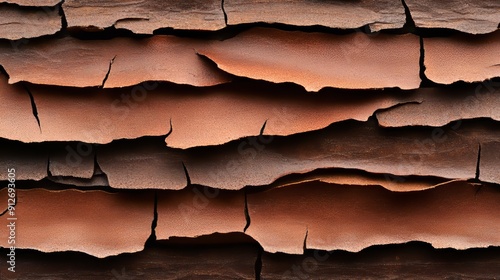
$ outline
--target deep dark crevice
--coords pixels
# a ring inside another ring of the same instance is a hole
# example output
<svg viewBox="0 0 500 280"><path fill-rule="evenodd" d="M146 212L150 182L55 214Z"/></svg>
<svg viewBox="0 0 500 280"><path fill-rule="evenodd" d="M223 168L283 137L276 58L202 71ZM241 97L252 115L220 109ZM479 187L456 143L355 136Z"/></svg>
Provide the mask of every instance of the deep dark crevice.
<svg viewBox="0 0 500 280"><path fill-rule="evenodd" d="M426 67L424 62L425 60L425 56L424 41L423 37L420 37L420 51L419 64L420 68L419 72L419 76L421 80L420 87L437 87L440 85L428 79L425 74Z"/></svg>
<svg viewBox="0 0 500 280"><path fill-rule="evenodd" d="M169 122L170 127L168 132L167 133L164 137L164 141L167 146L168 146L168 141L167 143L168 138L171 134L173 132L172 119L170 119Z"/></svg>
<svg viewBox="0 0 500 280"><path fill-rule="evenodd" d="M248 209L247 193L245 192L244 196L245 194L244 200L245 206L244 211L246 220L246 224L244 228L243 232L247 232L245 231L249 228L251 221L251 220Z"/></svg>
<svg viewBox="0 0 500 280"><path fill-rule="evenodd" d="M306 228L305 237L304 236L303 247L303 252L305 253L307 249L307 244L308 232L308 228Z"/></svg>
<svg viewBox="0 0 500 280"><path fill-rule="evenodd" d="M416 29L416 25L410 11L408 6L407 5L404 0L401 0L404 8L406 17L406 21L403 27L403 29L408 30L408 31L413 33Z"/></svg>
<svg viewBox="0 0 500 280"><path fill-rule="evenodd" d="M481 150L481 144L479 144L478 147L478 152L477 163L476 167L475 180L479 181L480 171L480 166Z"/></svg>
<svg viewBox="0 0 500 280"><path fill-rule="evenodd" d="M68 26L66 17L64 12L63 7L62 7L65 1L66 0L62 0L58 5L59 10L59 14L61 17L62 31L66 31Z"/></svg>
<svg viewBox="0 0 500 280"><path fill-rule="evenodd" d="M260 280L261 279L262 267L262 262L263 248L259 248L257 255L256 261L255 264L255 278L256 280Z"/></svg>
<svg viewBox="0 0 500 280"><path fill-rule="evenodd" d="M161 28L154 30L153 35L173 35L179 37L197 38L204 40L224 40L232 38L241 33L251 29L260 27L265 28L271 28L286 31L298 31L308 33L315 33L317 32L329 34L343 35L358 32L367 34L371 34L370 30L368 25L357 28L346 29L334 28L319 25L307 26L301 26L278 23L252 22L254 23L245 23L233 25L228 25L224 28L214 31L190 30L167 28ZM108 28L103 31L92 34L86 34L81 31L79 36L96 36L108 38L118 37L117 32L109 28ZM144 35L140 35L129 32L131 34L126 34L121 30L121 36L144 37Z"/></svg>
<svg viewBox="0 0 500 280"><path fill-rule="evenodd" d="M157 191L155 191L154 202L154 210L153 214L154 214L152 223L151 228L151 234L149 238L147 240L145 244L145 247L151 247L156 241L157 240L156 235L156 230L158 218L158 213L157 209L158 203L158 195Z"/></svg>
<svg viewBox="0 0 500 280"><path fill-rule="evenodd" d="M182 163L183 169L185 173L187 185L185 186L187 187L191 185L191 181L190 176L185 164L184 163L183 161Z"/></svg>
<svg viewBox="0 0 500 280"><path fill-rule="evenodd" d="M134 38L139 39L152 37L153 35L140 34L136 34L129 30L123 29L117 29L113 26L102 29L97 29L74 27L70 27L65 31L73 37L77 38L81 40L107 40L120 37Z"/></svg>
<svg viewBox="0 0 500 280"><path fill-rule="evenodd" d="M102 83L101 88L104 88L106 82L110 74L111 69L115 59L116 59L117 56L115 55L110 61L109 65L108 70L104 78Z"/></svg>
<svg viewBox="0 0 500 280"><path fill-rule="evenodd" d="M263 124L260 130L260 131L259 135L263 135L266 127L267 121L267 119Z"/></svg>
<svg viewBox="0 0 500 280"><path fill-rule="evenodd" d="M425 84L428 79L427 78L425 75L425 69L426 69L424 61L425 55L424 44L423 39L421 36L419 39L420 44L420 48L419 67L419 75L421 80L420 87L424 87Z"/></svg>
<svg viewBox="0 0 500 280"><path fill-rule="evenodd" d="M95 150L94 155L94 169L92 177L93 176L98 175L98 174L102 174L103 173L97 161L97 153Z"/></svg>
<svg viewBox="0 0 500 280"><path fill-rule="evenodd" d="M47 174L48 178L53 177L53 176L50 170L50 155L48 155L47 160Z"/></svg>
<svg viewBox="0 0 500 280"><path fill-rule="evenodd" d="M404 102L393 105L389 107L376 109L373 113L369 118L373 120L375 124L379 127L381 127L381 126L377 117L378 114L381 113L397 109L397 108L406 106L410 104L422 104L422 101L406 101L408 102Z"/></svg>
<svg viewBox="0 0 500 280"><path fill-rule="evenodd" d="M169 122L170 127L169 130L165 136L165 139L169 137L168 136L172 133L173 129L172 123L172 119L170 119Z"/></svg>
<svg viewBox="0 0 500 280"><path fill-rule="evenodd" d="M0 67L0 74L2 74L6 76L7 78L7 80L11 78L10 77L6 70L5 69L1 64Z"/></svg>
<svg viewBox="0 0 500 280"><path fill-rule="evenodd" d="M284 184L288 184L301 181L307 178L326 176L339 174L342 175L350 174L351 175L384 180L388 181L403 182L426 182L430 185L437 185L449 181L449 179L435 176L411 175L400 176L389 173L374 173L359 169L355 169L331 167L332 168L320 168L304 173L292 173L285 175L266 185L248 185L242 188L246 192L250 194L257 193L273 189ZM386 128L380 128L386 130Z"/></svg>
<svg viewBox="0 0 500 280"><path fill-rule="evenodd" d="M109 180L107 175L102 169L100 166L98 159L98 147L100 146L96 146L96 149L94 155L94 172L92 177L101 176L105 179L106 186L110 187Z"/></svg>
<svg viewBox="0 0 500 280"><path fill-rule="evenodd" d="M228 19L227 14L225 10L224 4L224 0L221 0L221 7L224 17L225 24L227 27L228 23Z"/></svg>
<svg viewBox="0 0 500 280"><path fill-rule="evenodd" d="M35 101L32 93L29 89L26 84L22 83L22 85L25 90L28 94L30 98L32 108L32 112L37 122L39 127L40 133L42 133L42 130L40 122L38 115L38 113Z"/></svg>

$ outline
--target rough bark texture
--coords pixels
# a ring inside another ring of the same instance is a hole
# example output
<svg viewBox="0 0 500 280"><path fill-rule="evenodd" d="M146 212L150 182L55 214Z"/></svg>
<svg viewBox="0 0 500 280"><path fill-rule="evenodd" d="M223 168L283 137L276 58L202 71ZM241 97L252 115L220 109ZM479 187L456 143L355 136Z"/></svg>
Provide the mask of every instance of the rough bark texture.
<svg viewBox="0 0 500 280"><path fill-rule="evenodd" d="M196 54L195 49L201 44L207 44L196 39L180 38L169 36L156 36L146 39L117 38L110 40L80 40L69 37L61 39L39 40L26 43L14 49L11 44L4 43L0 47L0 60L6 71L10 76L9 83L16 83L20 81L25 81L36 84L76 87L107 87L112 88L136 85L146 81L166 81L197 86L210 86L230 81L226 75Z"/></svg>
<svg viewBox="0 0 500 280"><path fill-rule="evenodd" d="M17 233L20 237L15 244L17 248L35 249L44 252L78 251L99 257L103 257L128 252L137 252L142 250L145 242L151 233L150 228L153 217L153 210L154 202L152 193L130 194L113 194L100 191L89 191L83 192L74 190L50 191L40 189L18 191L18 202L15 215L17 219ZM1 227L0 236L8 236L9 227ZM5 248L9 247L6 237L0 245ZM6 217L12 217L7 212ZM1 192L7 192L4 188ZM88 207L90 203L93 207Z"/></svg>
<svg viewBox="0 0 500 280"><path fill-rule="evenodd" d="M416 26L426 28L449 28L472 34L479 34L488 33L496 31L500 22L500 2L493 0L479 1L465 0L439 1L435 0L405 0Z"/></svg>
<svg viewBox="0 0 500 280"><path fill-rule="evenodd" d="M121 1L115 0L0 0L0 218L6 223L0 225L0 279L360 279L497 279L500 274L500 175L500 42L498 1L326 0Z"/></svg>
<svg viewBox="0 0 500 280"><path fill-rule="evenodd" d="M359 251L372 245L402 243L414 240L431 243L435 248L451 248L464 249L474 247L500 246L498 222L491 222L497 219L499 193L496 188L484 186L478 191L476 186L463 182L453 182L431 189L414 192L396 193L374 186L343 186L312 181L308 183L286 186L248 196L248 208L252 223L246 232L253 237L269 252L282 252L300 255L306 249Z"/></svg>
<svg viewBox="0 0 500 280"><path fill-rule="evenodd" d="M279 1L257 0L226 0L224 3L224 8L227 15L227 19L229 25L258 22L275 23L280 23L301 26L310 26L319 25L334 28L344 29L359 28L368 25L371 31L379 31L383 29L391 29L404 27L405 19L405 13L404 8L401 2L393 0L376 1L358 1L354 2L344 1L316 1L294 0Z"/></svg>
<svg viewBox="0 0 500 280"><path fill-rule="evenodd" d="M224 16L220 1L210 0L205 0L185 1L181 0L167 1L157 1L153 0L143 1L97 0L66 0L63 5L68 23L68 27L96 27L101 29L113 26L117 28L121 28L130 30L135 33L148 34L152 34L154 30L162 28L188 29L201 30L216 30L225 27Z"/></svg>
<svg viewBox="0 0 500 280"><path fill-rule="evenodd" d="M254 28L222 42L216 42L198 49L199 53L214 61L219 68L234 75L265 80L277 83L291 82L301 85L308 91L318 91L325 87L329 87L353 89L368 89L373 88L396 87L403 89L411 89L418 88L420 83L418 62L419 58L419 48L418 37L410 34L402 35L397 35L353 33L348 35L335 35L319 33L292 32L266 28Z"/></svg>
<svg viewBox="0 0 500 280"><path fill-rule="evenodd" d="M14 5L2 4L0 2L0 39L16 40L37 37L54 34L62 29L62 23L58 8L49 8L25 9Z"/></svg>

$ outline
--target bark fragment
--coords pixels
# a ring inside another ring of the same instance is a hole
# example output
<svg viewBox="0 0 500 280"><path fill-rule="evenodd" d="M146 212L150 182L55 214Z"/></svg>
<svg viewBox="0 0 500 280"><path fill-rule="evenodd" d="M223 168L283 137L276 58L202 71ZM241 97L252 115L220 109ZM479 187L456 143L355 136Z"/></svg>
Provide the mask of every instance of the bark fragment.
<svg viewBox="0 0 500 280"><path fill-rule="evenodd" d="M19 140L23 140L30 142L40 137L40 130L37 121L32 112L32 108L29 93L20 85L9 85L7 82L7 77L0 73L0 119L2 120L0 123L0 137L8 139Z"/></svg>
<svg viewBox="0 0 500 280"><path fill-rule="evenodd" d="M54 34L60 30L62 26L58 8L51 8L26 9L13 5L4 4L0 3L0 39L17 40L25 38L31 38Z"/></svg>
<svg viewBox="0 0 500 280"><path fill-rule="evenodd" d="M443 126L457 120L479 118L490 118L500 122L500 96L493 86L493 82L485 82L484 84L463 86L450 88L427 88L418 90L418 94L422 102L418 103L410 103L402 104L386 110L381 110L375 114L380 125L387 127L416 126L432 126L434 127Z"/></svg>
<svg viewBox="0 0 500 280"><path fill-rule="evenodd" d="M80 40L69 37L61 39L40 40L27 43L14 50L10 44L0 44L0 61L10 77L9 83L24 81L36 84L77 87L102 87L104 77L108 76L105 87L111 88L131 86L147 81L168 81L180 84L187 84L197 86L210 86L230 81L228 76L196 54L194 49L205 42L196 39L180 38L172 36L155 36L150 38L141 39L125 38L116 38L109 40ZM116 56L111 70L108 74L110 60Z"/></svg>
<svg viewBox="0 0 500 280"><path fill-rule="evenodd" d="M398 87L402 89L413 89L418 88L420 83L419 72L419 64L420 50L418 37L411 34L401 35L378 34L370 35L358 32L346 35L339 35L293 31L283 31L267 28L253 28L227 40L200 47L198 52L214 61L221 69L235 75L265 80L277 83L291 82L302 85L309 91L318 91L325 87L331 87L353 89L363 89L393 87Z"/></svg>
<svg viewBox="0 0 500 280"><path fill-rule="evenodd" d="M235 192L227 191L223 191L206 187L189 187L185 189L177 191L162 191L158 193L158 222L156 230L156 235L158 240L167 239L174 237L194 237L216 233L242 232L246 224L246 220L244 212L245 207L244 200L244 193L241 191Z"/></svg>
<svg viewBox="0 0 500 280"><path fill-rule="evenodd" d="M152 0L136 2L132 1L108 0L103 1L101 0L67 0L62 4L64 9L69 28L76 27L95 27L102 29L113 26L130 30L135 33L148 34L152 34L155 29L166 28L200 30L217 30L225 27L224 16L219 0L199 0L186 2L181 0L169 1L156 1Z"/></svg>
<svg viewBox="0 0 500 280"><path fill-rule="evenodd" d="M310 1L298 0L276 1L238 0L224 0L224 8L228 17L228 24L232 25L237 24L262 22L271 23L280 23L301 26L310 26L319 25L333 28L348 29L359 28L369 24L371 31L378 31L383 29L402 28L405 22L405 13L401 2L396 0L387 0L374 2L370 1L358 1L354 2L334 1Z"/></svg>
<svg viewBox="0 0 500 280"><path fill-rule="evenodd" d="M462 34L448 37L435 37L423 39L425 56L424 55L425 75L432 81L442 84L450 84L457 81L474 82L478 82L500 76L500 45L500 30L493 33L484 35L466 35Z"/></svg>
<svg viewBox="0 0 500 280"><path fill-rule="evenodd" d="M134 193L121 193L113 194L100 191L89 191L83 192L74 190L56 191L49 191L41 189L34 189L30 190L17 190L18 203L16 209L16 216L18 220L16 232L19 237L16 241L16 247L34 249L44 252L75 251L82 252L101 258L127 252L137 252L142 250L150 232L152 218L153 196L152 192ZM0 230L0 236L7 236L8 227L3 226ZM9 246L6 239L1 241L0 246L5 248ZM91 208L88 203L92 202ZM0 191L5 192L6 189Z"/></svg>
<svg viewBox="0 0 500 280"><path fill-rule="evenodd" d="M80 141L86 143L109 143L116 139L128 139L151 135L155 136L168 134L170 127L169 121L172 115L165 109L173 105L171 99L160 91L152 91L149 84L144 84L136 87L119 90L111 90L104 92L98 89L57 88L40 86L32 86L31 91L37 103L38 114L43 125L42 135L30 138L26 137L12 138L26 142L57 141ZM82 149L87 149L89 144L83 144Z"/></svg>
<svg viewBox="0 0 500 280"><path fill-rule="evenodd" d="M107 176L110 186L114 188L125 189L171 189L178 190L186 187L186 179L182 163L182 158L171 149L165 146L161 138L145 138L133 145L128 141L119 141L100 147L97 156L97 161L102 170Z"/></svg>
<svg viewBox="0 0 500 280"><path fill-rule="evenodd" d="M500 242L500 222L497 214L500 209L498 202L500 194L493 186L482 185L481 192L477 193L477 187L465 182L453 182L431 189L414 192L391 192L380 187L352 186L345 186L315 182L309 182L248 195L248 206L252 223L246 233L253 237L269 252L302 253L304 232L307 227L308 233L306 249L358 251L371 245L401 243L417 240L431 243L436 248L451 248L462 249L477 247L499 246Z"/></svg>
<svg viewBox="0 0 500 280"><path fill-rule="evenodd" d="M449 28L472 34L477 34L488 33L496 31L500 22L500 3L495 0L485 0L481 1L467 0L437 1L435 0L405 0L414 21L417 27L430 28Z"/></svg>

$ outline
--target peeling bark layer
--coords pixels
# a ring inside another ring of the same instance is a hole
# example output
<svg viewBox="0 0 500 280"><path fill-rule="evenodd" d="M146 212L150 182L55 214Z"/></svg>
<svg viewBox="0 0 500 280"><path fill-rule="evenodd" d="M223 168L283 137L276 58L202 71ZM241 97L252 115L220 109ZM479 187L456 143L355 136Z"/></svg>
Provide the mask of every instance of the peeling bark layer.
<svg viewBox="0 0 500 280"><path fill-rule="evenodd" d="M437 1L438 0L404 0L417 27L430 28L448 28L457 30L468 33L477 34L489 33L496 31L500 22L500 3L495 0L485 0L481 1L467 0Z"/></svg>
<svg viewBox="0 0 500 280"><path fill-rule="evenodd" d="M479 82L496 77L500 77L500 46L500 30L490 34L473 36L471 35L457 35L449 37L442 37L424 38L423 42L425 57L424 56L425 74L432 81L442 84L450 84L457 81L474 82Z"/></svg>
<svg viewBox="0 0 500 280"><path fill-rule="evenodd" d="M31 85L29 86L35 102L39 119L43 128L41 132L38 127L31 127L31 134L27 131L36 119L28 113L28 107L24 112L27 119L19 118L17 113L7 109L5 119L13 121L5 123L10 127L14 124L23 127L23 130L12 129L3 131L2 137L25 142L58 141L82 141L88 143L108 143L116 139L132 139L144 136L167 135L171 121L172 132L166 141L168 146L178 148L189 148L199 146L219 145L248 136L259 135L260 131L265 134L285 136L324 128L333 123L350 119L365 121L377 110L387 108L409 102L421 102L422 98L418 94L404 93L392 90L378 91L359 91L355 93L330 89L318 94L307 94L293 86L282 87L268 84L251 82L247 84L205 88L145 83L135 87L116 90L57 88ZM2 88L5 92L6 106L13 106L23 101L24 106L29 107L28 94L14 85L3 84Z"/></svg>
<svg viewBox="0 0 500 280"><path fill-rule="evenodd" d="M343 92L336 90L327 91L316 95L307 95L293 87L278 87L265 84L254 86L250 84L203 91L190 94L186 92L169 95L171 102L169 108L164 110L171 112L173 130L166 140L167 146L175 148L189 148L199 146L219 145L245 137L259 134L285 136L324 128L333 123L350 119L365 121L378 109L386 108L407 102L419 102L421 98L404 93L386 91L368 92Z"/></svg>
<svg viewBox="0 0 500 280"><path fill-rule="evenodd" d="M463 182L454 182L431 189L416 192L394 193L379 187L353 186L345 186L315 182L311 182L290 186L286 186L259 193L248 195L248 206L251 223L246 233L255 238L268 252L282 252L294 254L301 254L307 249L359 251L372 245L400 243L417 240L431 243L436 248L446 248L451 247L459 249L478 247L498 246L500 242L498 217L500 193L496 187L483 185L479 192L476 186Z"/></svg>
<svg viewBox="0 0 500 280"><path fill-rule="evenodd" d="M175 153L169 148L165 147L164 142L160 139L144 139L144 141L138 141L135 145L131 146L129 141L119 141L99 148L97 157L97 161L102 170L107 176L110 186L114 188L127 189L173 189L178 190L184 188L187 184L187 180L182 163L182 157Z"/></svg>
<svg viewBox="0 0 500 280"><path fill-rule="evenodd" d="M260 136L247 138L218 147L195 148L187 150L183 161L189 171L190 178L192 183L212 186L224 189L232 189L247 185L266 185L287 174L308 172L320 168L349 168L362 170L374 173L386 173L401 176L409 175L426 176L434 176L444 178L474 178L475 174L478 150L478 144L500 138L498 132L494 127L490 128L482 126L476 122L461 122L442 128L399 129L391 130L380 128L373 123L345 122L333 125L324 130L285 137Z"/></svg>
<svg viewBox="0 0 500 280"><path fill-rule="evenodd" d="M286 176L279 179L269 186L274 187L279 187L315 181L332 184L350 186L350 185L359 186L379 186L394 192L399 192L420 191L436 187L442 184L445 184L451 181L442 178L428 177L419 177L415 176L411 177L405 176L398 176L391 174L377 174L362 172L358 170L340 169L326 169L313 172L291 176Z"/></svg>
<svg viewBox="0 0 500 280"><path fill-rule="evenodd" d="M419 99L423 102L402 104L386 110L381 110L375 114L380 125L387 127L416 126L431 126L436 127L443 126L452 122L466 119L481 118L490 118L500 122L500 95L498 89L500 89L500 83L492 81L487 81L481 84L471 85L449 88L433 88L419 89L418 93Z"/></svg>
<svg viewBox="0 0 500 280"><path fill-rule="evenodd" d="M34 166L33 175L22 172L25 180L39 180L47 177L47 171L54 171L50 179L57 182L73 181L82 186L107 185L107 178L111 187L122 189L159 189L178 190L190 183L210 186L221 189L238 190L248 185L253 186L268 185L284 176L308 172L318 169L350 169L378 174L376 178L355 172L323 173L319 178L336 183L362 182L378 185L388 176L394 181L382 186L395 191L405 191L413 189L425 189L440 183L442 179L466 179L475 177L478 149L478 145L500 140L496 122L481 120L459 121L444 127L432 128L428 127L387 129L379 127L371 120L366 123L351 121L334 124L325 129L283 137L268 135L248 137L219 146L196 147L183 150L165 147L164 136L115 141L104 146L85 143L52 143L26 144L5 140L5 156L2 162L6 168L10 165L24 167L32 156L37 158L29 166ZM416 180L413 185L399 185L401 176L433 176L441 180L429 182ZM318 179L315 174L306 174L296 180ZM48 150L58 151L54 155L43 152ZM94 167L94 154L98 165ZM22 150L25 145L31 149Z"/></svg>
<svg viewBox="0 0 500 280"><path fill-rule="evenodd" d="M18 48L14 48L9 44L1 44L0 49L0 63L10 76L9 83L24 81L36 84L77 87L106 87L111 88L131 86L147 81L166 81L197 86L210 86L230 81L228 76L209 63L198 56L194 49L204 42L195 39L179 38L172 36L156 36L144 39L118 38L107 40L80 40L69 37L61 39L39 40L22 45Z"/></svg>
<svg viewBox="0 0 500 280"><path fill-rule="evenodd" d="M183 0L167 1L156 1L152 0L136 2L130 1L126 2L118 0L94 0L90 1L74 0L66 0L63 4L63 8L65 12L69 28L76 27L96 27L102 29L113 26L117 28L121 28L130 30L135 33L148 34L152 34L156 29L167 28L201 30L217 30L225 27L224 15L220 1L211 0L181 1Z"/></svg>
<svg viewBox="0 0 500 280"><path fill-rule="evenodd" d="M31 38L54 34L62 29L61 19L58 8L46 9L39 8L37 9L24 9L14 5L2 4L0 2L0 39L16 40L26 38Z"/></svg>
<svg viewBox="0 0 500 280"><path fill-rule="evenodd" d="M325 87L331 87L353 89L396 87L403 89L411 89L418 88L420 83L418 62L420 54L418 37L411 34L399 35L378 34L370 35L358 32L347 35L336 35L330 34L283 31L267 28L254 28L227 40L200 47L197 51L212 60L223 70L235 75L279 83L292 82L301 85L309 91L318 91Z"/></svg>
<svg viewBox="0 0 500 280"><path fill-rule="evenodd" d="M149 236L153 215L154 198L152 193L144 192L140 194L127 193L113 194L100 191L89 191L83 192L74 190L56 191L49 191L41 189L17 190L18 203L15 215L18 219L16 233L19 237L16 241L16 247L34 249L44 252L77 251L86 253L100 258L127 252L137 252L142 250L146 241ZM8 236L8 228L4 226L0 230L0 236ZM0 244L4 248L9 247L6 237ZM8 191L5 189L0 192Z"/></svg>
<svg viewBox="0 0 500 280"><path fill-rule="evenodd" d="M280 23L301 26L310 26L319 25L333 28L348 29L358 28L369 25L371 31L378 31L384 29L402 28L405 22L405 13L404 8L401 2L396 0L347 2L343 1L310 1L298 0L276 1L238 0L224 0L224 7L228 20L228 24L232 25L237 24L261 22L272 23Z"/></svg>

